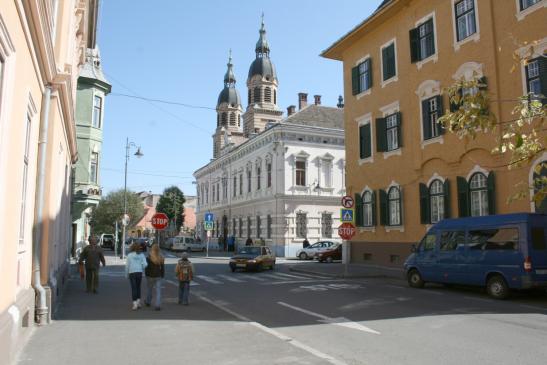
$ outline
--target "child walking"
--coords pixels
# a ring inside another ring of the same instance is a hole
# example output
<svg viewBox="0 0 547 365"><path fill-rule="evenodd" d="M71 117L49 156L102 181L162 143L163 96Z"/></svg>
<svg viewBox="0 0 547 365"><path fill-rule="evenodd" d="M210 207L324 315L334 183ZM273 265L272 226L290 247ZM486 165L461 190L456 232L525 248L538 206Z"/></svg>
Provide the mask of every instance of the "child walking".
<svg viewBox="0 0 547 365"><path fill-rule="evenodd" d="M190 282L193 280L194 272L194 268L192 264L188 259L188 254L185 252L183 252L180 259L177 264L175 268L175 272L177 277L179 281L179 298L178 303L184 305L188 305L188 299L190 286Z"/></svg>

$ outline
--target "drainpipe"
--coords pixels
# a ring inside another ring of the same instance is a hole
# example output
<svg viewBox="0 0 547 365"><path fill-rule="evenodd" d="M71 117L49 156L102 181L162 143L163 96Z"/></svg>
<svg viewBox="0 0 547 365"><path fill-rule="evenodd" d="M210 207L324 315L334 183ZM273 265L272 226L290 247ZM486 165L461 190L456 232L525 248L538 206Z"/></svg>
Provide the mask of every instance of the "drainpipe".
<svg viewBox="0 0 547 365"><path fill-rule="evenodd" d="M39 326L46 323L48 313L48 309L46 301L46 292L41 283L41 270L40 270L42 251L41 246L43 228L43 216L45 181L47 144L48 136L49 115L51 99L51 87L46 85L42 100L42 105L40 119L40 125L38 151L39 161L38 159L35 204L35 227L33 241L33 286L36 292L37 297L36 310L36 320Z"/></svg>

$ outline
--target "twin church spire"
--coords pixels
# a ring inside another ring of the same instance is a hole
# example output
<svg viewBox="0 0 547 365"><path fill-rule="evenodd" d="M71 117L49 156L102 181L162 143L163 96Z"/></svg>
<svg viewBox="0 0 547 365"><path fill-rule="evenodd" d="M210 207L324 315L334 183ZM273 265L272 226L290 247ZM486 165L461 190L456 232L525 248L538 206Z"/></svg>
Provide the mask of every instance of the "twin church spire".
<svg viewBox="0 0 547 365"><path fill-rule="evenodd" d="M247 80L248 96L248 105L244 114L240 96L235 86L236 80L233 69L232 54L230 50L224 81L224 89L220 92L217 104L217 127L213 136L214 144L213 158L219 157L224 150L231 145L238 145L242 143L253 135L264 130L267 124L281 121L282 112L277 105L277 91L278 83L275 68L269 57L270 49L267 39L263 15L259 32L259 37L255 49L256 56L250 66Z"/></svg>

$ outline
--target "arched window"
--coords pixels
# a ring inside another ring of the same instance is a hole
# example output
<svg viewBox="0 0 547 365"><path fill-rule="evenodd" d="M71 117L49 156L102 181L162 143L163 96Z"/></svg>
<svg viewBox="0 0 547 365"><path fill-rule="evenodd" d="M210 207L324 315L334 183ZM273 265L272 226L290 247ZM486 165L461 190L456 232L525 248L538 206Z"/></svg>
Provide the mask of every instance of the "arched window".
<svg viewBox="0 0 547 365"><path fill-rule="evenodd" d="M254 90L254 97L253 101L256 103L260 103L261 101L261 91L260 87L255 87Z"/></svg>
<svg viewBox="0 0 547 365"><path fill-rule="evenodd" d="M238 114L238 119L237 126L240 127L241 125L241 115Z"/></svg>
<svg viewBox="0 0 547 365"><path fill-rule="evenodd" d="M469 185L471 211L471 216L484 216L489 214L488 201L488 194L487 177L482 173L476 173L471 177Z"/></svg>
<svg viewBox="0 0 547 365"><path fill-rule="evenodd" d="M271 101L271 91L270 87L266 87L264 91L264 101L270 103Z"/></svg>
<svg viewBox="0 0 547 365"><path fill-rule="evenodd" d="M251 102L251 89L249 89L248 92L248 103L250 106Z"/></svg>
<svg viewBox="0 0 547 365"><path fill-rule="evenodd" d="M366 191L362 196L363 210L362 209L363 219L363 226L368 227L372 226L373 224L373 209L372 205L373 203L372 194L370 191Z"/></svg>
<svg viewBox="0 0 547 365"><path fill-rule="evenodd" d="M388 192L388 210L389 226L396 226L401 224L401 205L400 192L398 187L391 187Z"/></svg>
<svg viewBox="0 0 547 365"><path fill-rule="evenodd" d="M435 180L430 184L429 191L430 201L431 223L436 223L443 219L444 219L445 204L444 199L444 192L443 183L439 180Z"/></svg>
<svg viewBox="0 0 547 365"><path fill-rule="evenodd" d="M275 104L277 104L276 95L277 97L276 93L276 89L274 89L273 94L274 97L273 102Z"/></svg>
<svg viewBox="0 0 547 365"><path fill-rule="evenodd" d="M547 160L544 160L534 167L533 179L534 195L541 191L545 192L545 190L547 187L546 178L547 180ZM547 214L547 198L544 193L542 201L535 201L535 211L538 213Z"/></svg>
<svg viewBox="0 0 547 365"><path fill-rule="evenodd" d="M225 112L223 112L221 118L221 124L222 126L226 126L227 122L227 113Z"/></svg>
<svg viewBox="0 0 547 365"><path fill-rule="evenodd" d="M236 124L236 116L234 112L230 113L230 124L231 126L235 126Z"/></svg>

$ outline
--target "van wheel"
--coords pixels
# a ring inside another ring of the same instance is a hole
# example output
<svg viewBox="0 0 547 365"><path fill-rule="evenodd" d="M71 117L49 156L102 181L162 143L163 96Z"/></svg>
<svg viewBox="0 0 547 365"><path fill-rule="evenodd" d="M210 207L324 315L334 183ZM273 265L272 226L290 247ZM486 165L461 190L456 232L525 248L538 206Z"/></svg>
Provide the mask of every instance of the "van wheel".
<svg viewBox="0 0 547 365"><path fill-rule="evenodd" d="M421 275L418 270L414 269L407 274L407 278L409 286L415 288L423 288L425 283L422 278Z"/></svg>
<svg viewBox="0 0 547 365"><path fill-rule="evenodd" d="M302 252L301 254L300 252L299 258L302 260L306 260L308 259L308 255L304 252Z"/></svg>
<svg viewBox="0 0 547 365"><path fill-rule="evenodd" d="M509 289L507 284L504 278L499 275L495 275L488 279L486 287L487 292L490 296L495 299L504 299L508 297L509 293Z"/></svg>

